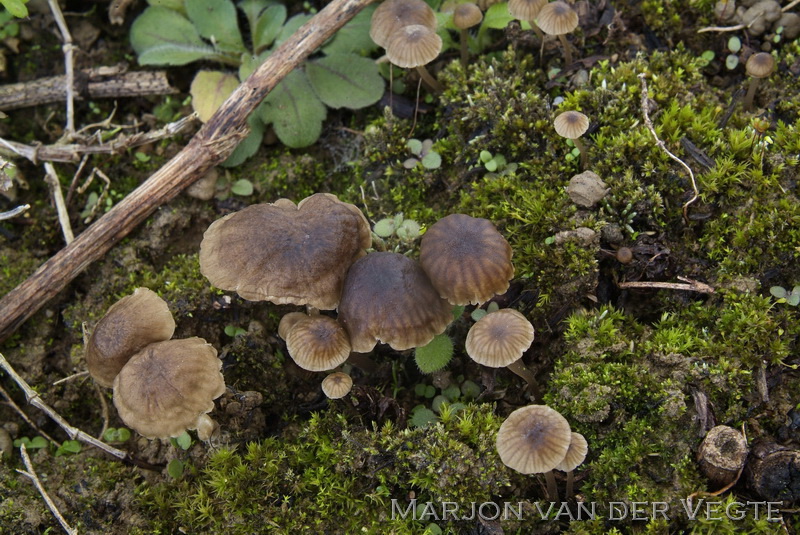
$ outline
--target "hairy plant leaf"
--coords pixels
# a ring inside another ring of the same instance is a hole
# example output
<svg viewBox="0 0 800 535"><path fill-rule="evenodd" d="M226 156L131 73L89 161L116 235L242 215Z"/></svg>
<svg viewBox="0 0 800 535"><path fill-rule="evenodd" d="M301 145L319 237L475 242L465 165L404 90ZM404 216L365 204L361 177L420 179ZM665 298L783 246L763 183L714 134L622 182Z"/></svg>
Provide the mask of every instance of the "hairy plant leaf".
<svg viewBox="0 0 800 535"><path fill-rule="evenodd" d="M275 46L279 45L291 36L298 29L312 18L312 15L308 14L298 14L288 20L281 29L275 41Z"/></svg>
<svg viewBox="0 0 800 535"><path fill-rule="evenodd" d="M271 4L266 0L242 0L236 4L245 16L248 22L248 28L253 29L256 25L259 15Z"/></svg>
<svg viewBox="0 0 800 535"><path fill-rule="evenodd" d="M268 124L272 123L276 134L283 144L292 148L306 147L316 142L321 132L322 123L326 116L327 110L315 93L305 73L300 70L294 70L271 91L259 108L261 119Z"/></svg>
<svg viewBox="0 0 800 535"><path fill-rule="evenodd" d="M435 372L444 368L451 360L453 353L453 341L445 334L441 334L434 337L427 345L415 348L415 360L417 365L421 372L427 374Z"/></svg>
<svg viewBox="0 0 800 535"><path fill-rule="evenodd" d="M138 54L140 64L147 65L183 65L197 60L210 58L216 55L215 50L203 41L190 21L175 11L162 7L149 7L133 22L130 33L131 45Z"/></svg>
<svg viewBox="0 0 800 535"><path fill-rule="evenodd" d="M280 33L286 20L287 14L286 8L281 4L277 4L269 7L260 15L253 30L254 49L257 53L267 48L273 43Z"/></svg>
<svg viewBox="0 0 800 535"><path fill-rule="evenodd" d="M251 130L247 137L245 137L228 157L221 165L223 167L235 167L241 164L256 153L260 147L263 140L265 130L265 126L263 122L257 114L253 113L248 119L248 124Z"/></svg>
<svg viewBox="0 0 800 535"><path fill-rule="evenodd" d="M371 17L377 6L373 4L367 7L360 12L349 22L340 29L335 35L322 49L325 54L357 53L361 55L367 55L378 48L378 45L374 43L370 37L369 32L371 24Z"/></svg>
<svg viewBox="0 0 800 535"><path fill-rule="evenodd" d="M187 15L201 36L217 44L221 49L241 52L245 50L238 24L236 8L230 0L186 0Z"/></svg>
<svg viewBox="0 0 800 535"><path fill-rule="evenodd" d="M28 10L25 4L25 1L19 0L0 0L0 4L7 9L10 14L17 18L23 18L28 16Z"/></svg>
<svg viewBox="0 0 800 535"><path fill-rule="evenodd" d="M217 71L199 71L192 82L190 88L190 93L192 97L192 107L198 114L200 120L204 123L213 115L220 106L239 85L238 79L233 75Z"/></svg>
<svg viewBox="0 0 800 535"><path fill-rule="evenodd" d="M485 31L486 28L498 29L502 29L506 27L508 23L515 19L510 13L506 2L491 5L487 10L479 31Z"/></svg>
<svg viewBox="0 0 800 535"><path fill-rule="evenodd" d="M263 63L270 54L271 50L261 52L261 53L256 56L248 53L242 54L239 69L239 79L243 81L259 66Z"/></svg>
<svg viewBox="0 0 800 535"><path fill-rule="evenodd" d="M381 97L384 90L384 83L377 66L371 59L351 54L333 54L306 64L306 70L309 80L320 100L328 106L334 108L341 108L358 109L376 103Z"/></svg>

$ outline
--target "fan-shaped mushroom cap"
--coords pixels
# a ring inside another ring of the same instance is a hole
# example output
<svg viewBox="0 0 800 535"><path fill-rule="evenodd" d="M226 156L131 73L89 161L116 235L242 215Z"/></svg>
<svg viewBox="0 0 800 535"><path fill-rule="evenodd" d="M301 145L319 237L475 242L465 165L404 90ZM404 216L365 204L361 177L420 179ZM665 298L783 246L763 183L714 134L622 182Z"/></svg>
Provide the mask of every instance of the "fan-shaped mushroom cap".
<svg viewBox="0 0 800 535"><path fill-rule="evenodd" d="M562 137L573 140L581 137L588 129L590 123L588 117L583 113L575 111L567 111L558 115L554 120L554 127L557 133Z"/></svg>
<svg viewBox="0 0 800 535"><path fill-rule="evenodd" d="M335 309L340 299L342 284L348 268L371 244L370 226L361 212L353 205L341 202L335 196L328 194L315 194L303 200L296 207L290 200L282 199L272 204L253 205L215 221L204 234L199 256L201 271L212 284L222 289L235 291L246 300L267 300L277 304L309 305L324 310Z"/></svg>
<svg viewBox="0 0 800 535"><path fill-rule="evenodd" d="M543 7L547 4L547 0L509 0L508 5L508 9L511 16L519 20L530 21L536 19Z"/></svg>
<svg viewBox="0 0 800 535"><path fill-rule="evenodd" d="M507 466L523 474L542 473L551 471L564 460L571 442L571 431L567 420L559 413L550 407L542 405L531 405L513 411L501 425L496 440L496 446L502 462Z"/></svg>
<svg viewBox="0 0 800 535"><path fill-rule="evenodd" d="M549 3L542 7L535 22L544 33L551 35L562 35L572 32L578 26L579 20L578 15L572 7L568 4L559 0L554 2Z"/></svg>
<svg viewBox="0 0 800 535"><path fill-rule="evenodd" d="M754 78L763 78L767 77L772 73L774 66L774 60L773 56L765 52L760 52L750 56L745 65L747 74Z"/></svg>
<svg viewBox="0 0 800 535"><path fill-rule="evenodd" d="M339 399L347 395L351 391L353 384L352 378L348 374L341 372L336 372L328 375L322 382L322 389L326 396L331 399Z"/></svg>
<svg viewBox="0 0 800 535"><path fill-rule="evenodd" d="M451 214L439 220L427 230L422 239L420 247L420 263L438 292L452 304L459 305L474 304L485 302L494 296L505 292L514 273L514 268L511 262L512 250L509 244L490 221L461 214Z"/></svg>
<svg viewBox="0 0 800 535"><path fill-rule="evenodd" d="M154 292L146 288L137 288L132 295L124 297L111 306L95 327L87 343L85 357L89 373L102 386L111 387L116 376L130 358L148 344L168 340L172 337L176 326L167 304Z"/></svg>
<svg viewBox="0 0 800 535"><path fill-rule="evenodd" d="M431 29L422 25L409 25L398 30L390 36L389 41L386 46L386 57L395 65L402 68L412 68L422 66L434 60L440 53L442 46L442 39Z"/></svg>
<svg viewBox="0 0 800 535"><path fill-rule="evenodd" d="M502 309L484 316L471 327L466 337L465 348L469 356L475 361L485 366L497 368L507 366L520 359L522 355L530 346L534 338L534 329L531 323L518 311L511 309Z"/></svg>
<svg viewBox="0 0 800 535"><path fill-rule="evenodd" d="M370 36L377 45L386 48L389 41L393 35L403 27L411 25L421 25L435 31L437 24L435 12L424 0L386 0L374 11L371 19Z"/></svg>
<svg viewBox="0 0 800 535"><path fill-rule="evenodd" d="M188 429L194 429L205 422L200 418L214 408L213 401L225 391L224 379L220 370L222 363L217 357L217 351L202 338L194 337L188 339L172 340L150 344L131 358L114 380L114 403L124 423L147 438L165 438L178 436Z"/></svg>
<svg viewBox="0 0 800 535"><path fill-rule="evenodd" d="M453 12L453 25L460 30L472 28L481 22L483 18L483 15L480 9L476 4L470 2L466 2L457 5Z"/></svg>
<svg viewBox="0 0 800 535"><path fill-rule="evenodd" d="M571 432L571 441L566 456L555 468L558 470L568 472L573 470L584 461L588 452L588 444L584 436L575 432Z"/></svg>
<svg viewBox="0 0 800 535"><path fill-rule="evenodd" d="M329 317L321 315L316 315L298 319L288 332L286 339L288 352L297 365L308 371L320 371L331 370L346 361L351 351L350 343L346 331L337 321Z"/></svg>
<svg viewBox="0 0 800 535"><path fill-rule="evenodd" d="M382 252L370 254L354 263L347 275L339 308L339 320L348 332L353 351L363 353L371 351L379 341L386 343L396 350L404 350L425 345L437 335L443 332L452 319L451 307L436 291L420 266L414 261L399 253Z"/></svg>
<svg viewBox="0 0 800 535"><path fill-rule="evenodd" d="M301 312L290 312L282 317L279 323L278 330L278 334L281 339L286 340L290 331L300 319L310 317L306 314Z"/></svg>

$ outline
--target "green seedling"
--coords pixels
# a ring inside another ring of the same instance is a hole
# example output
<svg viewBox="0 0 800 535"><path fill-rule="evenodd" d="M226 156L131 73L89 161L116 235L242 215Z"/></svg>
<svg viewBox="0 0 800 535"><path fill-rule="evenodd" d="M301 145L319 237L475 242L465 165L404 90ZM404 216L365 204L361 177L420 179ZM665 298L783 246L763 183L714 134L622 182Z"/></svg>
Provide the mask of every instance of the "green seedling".
<svg viewBox="0 0 800 535"><path fill-rule="evenodd" d="M56 450L55 456L57 456L81 453L80 452L82 448L80 442L73 440L64 441Z"/></svg>
<svg viewBox="0 0 800 535"><path fill-rule="evenodd" d="M32 439L26 437L22 437L13 441L14 447L19 448L23 443L28 450L44 448L48 446L48 442L43 436L37 436Z"/></svg>
<svg viewBox="0 0 800 535"><path fill-rule="evenodd" d="M224 329L225 334L230 337L235 338L235 337L244 335L248 332L244 328L232 325L227 325Z"/></svg>
<svg viewBox="0 0 800 535"><path fill-rule="evenodd" d="M480 162L489 173L501 176L514 172L517 168L517 163L508 163L503 155L500 154L494 155L488 150L482 150L479 155Z"/></svg>
<svg viewBox="0 0 800 535"><path fill-rule="evenodd" d="M183 431L185 432L179 436L174 438L170 438L170 441L174 447L179 448L183 450L188 450L192 443L191 437L187 431Z"/></svg>
<svg viewBox="0 0 800 535"><path fill-rule="evenodd" d="M168 463L167 468L167 472L169 476L175 479L178 479L182 477L184 470L184 464L181 460L177 459L173 459Z"/></svg>
<svg viewBox="0 0 800 535"><path fill-rule="evenodd" d="M416 139L410 139L407 143L407 147L411 153L415 156L404 161L403 166L408 169L412 169L421 163L424 168L430 170L437 169L441 166L442 160L440 155L436 152L432 150L433 142L430 138L423 141Z"/></svg>
<svg viewBox="0 0 800 535"><path fill-rule="evenodd" d="M781 286L772 286L769 291L776 298L778 303L785 303L791 306L798 306L800 303L800 285L796 285L790 292Z"/></svg>
<svg viewBox="0 0 800 535"><path fill-rule="evenodd" d="M476 322L488 314L499 310L499 305L495 302L490 302L485 309L477 308L473 310L470 316Z"/></svg>
<svg viewBox="0 0 800 535"><path fill-rule="evenodd" d="M453 354L453 343L449 336L443 333L433 338L433 340L426 345L415 349L415 361L421 372L428 374L433 373L442 369L447 366L451 359Z"/></svg>
<svg viewBox="0 0 800 535"><path fill-rule="evenodd" d="M112 427L107 429L103 435L103 439L107 442L112 443L123 443L128 441L131 437L131 433L128 429L123 427L119 428L114 428Z"/></svg>

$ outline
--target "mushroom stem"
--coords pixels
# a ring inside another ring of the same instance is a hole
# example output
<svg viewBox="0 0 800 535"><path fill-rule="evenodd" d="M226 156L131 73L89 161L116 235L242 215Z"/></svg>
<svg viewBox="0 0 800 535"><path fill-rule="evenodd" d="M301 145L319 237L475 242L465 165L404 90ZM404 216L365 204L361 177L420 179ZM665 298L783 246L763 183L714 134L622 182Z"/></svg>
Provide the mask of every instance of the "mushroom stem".
<svg viewBox="0 0 800 535"><path fill-rule="evenodd" d="M572 139L573 143L580 153L580 169L585 170L587 166L588 161L588 157L585 144L581 141L578 138Z"/></svg>
<svg viewBox="0 0 800 535"><path fill-rule="evenodd" d="M565 499L569 499L573 494L574 478L574 474L572 470L568 470L566 478L566 484Z"/></svg>
<svg viewBox="0 0 800 535"><path fill-rule="evenodd" d="M542 31L535 22L534 20L530 20L526 21L528 22L531 27L531 28L535 33L540 41L543 42L544 40L544 34Z"/></svg>
<svg viewBox="0 0 800 535"><path fill-rule="evenodd" d="M545 477L547 485L547 497L548 501L557 502L558 500L558 493L557 486L553 470L551 470L545 473Z"/></svg>
<svg viewBox="0 0 800 535"><path fill-rule="evenodd" d="M561 43L564 50L565 65L563 66L565 67L573 63L573 59L569 43L566 38L565 34L559 34L558 37Z"/></svg>
<svg viewBox="0 0 800 535"><path fill-rule="evenodd" d="M351 353L346 362L353 365L357 367L366 373L374 373L377 368L377 366L371 358L367 354L363 353L351 352Z"/></svg>
<svg viewBox="0 0 800 535"><path fill-rule="evenodd" d="M752 109L755 94L759 84L760 80L759 78L752 78L749 83L748 90L743 103L744 110L748 111L748 110Z"/></svg>
<svg viewBox="0 0 800 535"><path fill-rule="evenodd" d="M468 62L468 31L465 29L460 29L460 41L461 63L463 68L466 69Z"/></svg>
<svg viewBox="0 0 800 535"><path fill-rule="evenodd" d="M439 93L443 91L443 87L429 72L424 65L421 65L416 67L417 72L425 83L435 92Z"/></svg>
<svg viewBox="0 0 800 535"><path fill-rule="evenodd" d="M542 400L540 389L534 375L524 364L521 358L507 366L508 369L526 381L533 397L534 401L538 402Z"/></svg>

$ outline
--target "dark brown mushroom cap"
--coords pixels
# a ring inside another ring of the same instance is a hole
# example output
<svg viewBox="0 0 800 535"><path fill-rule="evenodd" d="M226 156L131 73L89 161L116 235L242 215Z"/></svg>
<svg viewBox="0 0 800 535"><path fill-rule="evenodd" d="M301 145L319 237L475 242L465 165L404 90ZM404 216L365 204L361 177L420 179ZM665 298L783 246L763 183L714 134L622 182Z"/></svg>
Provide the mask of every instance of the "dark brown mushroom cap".
<svg viewBox="0 0 800 535"><path fill-rule="evenodd" d="M509 244L490 221L461 214L451 214L439 220L427 230L422 239L420 249L420 263L441 295L454 305L478 304L506 291L514 274L514 268L511 262L512 250Z"/></svg>
<svg viewBox="0 0 800 535"><path fill-rule="evenodd" d="M570 5L559 0L547 4L541 8L537 18L536 23L543 32L549 35L562 35L572 32L578 25L579 19L578 15Z"/></svg>
<svg viewBox="0 0 800 535"><path fill-rule="evenodd" d="M336 309L340 296L343 280L350 265L363 254L371 244L370 226L361 212L353 205L341 202L335 196L328 194L315 194L303 200L296 207L290 200L282 199L272 204L253 205L215 221L204 234L199 256L201 272L218 288L235 291L246 300L267 300L277 304L309 305L324 310Z"/></svg>
<svg viewBox="0 0 800 535"><path fill-rule="evenodd" d="M443 332L452 319L451 306L440 297L419 265L411 259L398 253L381 252L370 254L354 263L347 275L339 308L339 320L348 332L353 351L363 353L371 351L379 341L386 343L396 350L404 350L425 345L437 335Z"/></svg>
<svg viewBox="0 0 800 535"><path fill-rule="evenodd" d="M322 389L326 396L331 399L339 399L347 395L351 391L353 384L352 378L348 374L341 372L336 372L328 375L322 382Z"/></svg>
<svg viewBox="0 0 800 535"><path fill-rule="evenodd" d="M425 65L435 59L439 54L442 48L442 40L434 30L422 25L410 25L397 30L390 38L386 46L386 55L390 62L402 68L413 68Z"/></svg>
<svg viewBox="0 0 800 535"><path fill-rule="evenodd" d="M567 472L572 471L584 461L588 452L588 443L583 435L572 431L571 436L571 441L565 458L557 465L555 469Z"/></svg>
<svg viewBox="0 0 800 535"><path fill-rule="evenodd" d="M530 405L513 411L500 427L497 435L496 446L502 462L507 466L523 474L544 473L553 470L565 457L572 439L570 426L565 418L552 408L542 405Z"/></svg>
<svg viewBox="0 0 800 535"><path fill-rule="evenodd" d="M502 309L485 315L470 328L465 341L465 348L470 358L482 365L495 368L507 366L520 359L525 351L530 347L534 338L534 328L524 315L513 309Z"/></svg>
<svg viewBox="0 0 800 535"><path fill-rule="evenodd" d="M754 78L764 78L769 76L773 72L775 60L771 54L764 52L760 52L750 56L746 62L745 67L747 74Z"/></svg>
<svg viewBox="0 0 800 535"><path fill-rule="evenodd" d="M456 6L453 12L453 25L460 30L469 29L479 24L483 20L483 15L480 9L476 4L469 2L465 2Z"/></svg>
<svg viewBox="0 0 800 535"><path fill-rule="evenodd" d="M115 377L132 356L148 344L168 340L172 337L176 326L167 304L154 292L146 288L137 288L132 295L124 297L111 306L95 327L87 343L85 354L88 371L99 384L106 387L111 387Z"/></svg>
<svg viewBox="0 0 800 535"><path fill-rule="evenodd" d="M519 20L527 21L531 21L535 19L543 7L547 4L547 0L508 0L508 9L511 16Z"/></svg>
<svg viewBox="0 0 800 535"><path fill-rule="evenodd" d="M298 366L309 371L320 371L331 370L346 361L351 351L348 335L342 326L335 320L329 317L321 315L315 315L298 319L288 332L286 339L288 353Z"/></svg>
<svg viewBox="0 0 800 535"><path fill-rule="evenodd" d="M114 403L124 423L147 438L166 438L178 436L188 429L194 429L203 423L200 417L213 410L213 401L225 391L224 379L220 370L222 363L217 357L217 351L203 339L195 337L187 339L172 340L150 344L131 358L114 380Z"/></svg>
<svg viewBox="0 0 800 535"><path fill-rule="evenodd" d="M579 138L587 131L590 124L588 117L583 113L575 111L565 111L554 118L554 127L557 133L562 137L570 139L575 139Z"/></svg>
<svg viewBox="0 0 800 535"><path fill-rule="evenodd" d="M424 0L386 0L374 11L371 19L370 36L377 45L386 48L391 37L403 27L411 25L421 25L435 31L437 24L435 12Z"/></svg>

